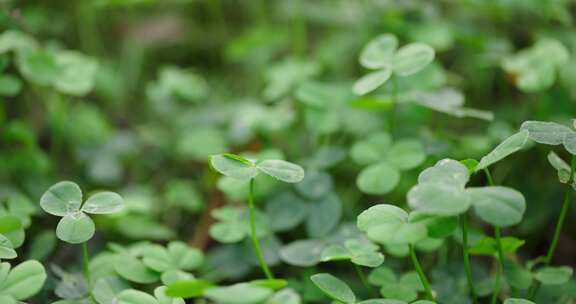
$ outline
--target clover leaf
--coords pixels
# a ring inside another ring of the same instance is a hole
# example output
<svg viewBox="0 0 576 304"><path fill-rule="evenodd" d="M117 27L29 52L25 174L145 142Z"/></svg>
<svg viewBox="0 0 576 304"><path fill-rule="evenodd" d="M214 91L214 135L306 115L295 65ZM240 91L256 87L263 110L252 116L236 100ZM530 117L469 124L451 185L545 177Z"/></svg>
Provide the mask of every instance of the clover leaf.
<svg viewBox="0 0 576 304"><path fill-rule="evenodd" d="M558 178L561 183L569 183L571 178L571 168L562 158L552 151L548 154L547 158L549 162L552 166L554 168L557 170ZM571 182L574 188L575 190L576 188L576 180L575 180Z"/></svg>
<svg viewBox="0 0 576 304"><path fill-rule="evenodd" d="M565 46L557 40L551 39L542 39L529 48L522 50L515 54L504 58L501 64L503 69L513 77L515 85L522 91L529 92L535 92L545 90L552 86L556 78L556 70L568 61L569 57L569 53Z"/></svg>
<svg viewBox="0 0 576 304"><path fill-rule="evenodd" d="M45 212L62 217L57 226L56 235L61 240L73 244L83 243L91 239L95 231L95 226L93 220L85 213L96 214L109 214L118 212L123 208L124 204L122 197L115 193L111 192L99 192L89 197L86 202L82 203L82 192L79 186L72 182L64 181L51 186L42 196L40 200L40 205Z"/></svg>
<svg viewBox="0 0 576 304"><path fill-rule="evenodd" d="M9 263L0 263L0 298L21 301L28 299L40 291L47 277L44 267L38 261L32 260L28 260L11 269Z"/></svg>
<svg viewBox="0 0 576 304"><path fill-rule="evenodd" d="M248 283L239 283L230 286L222 287L217 287L206 289L204 293L205 297L216 303L229 304L245 304L260 303L272 295L273 291L268 288L256 286Z"/></svg>
<svg viewBox="0 0 576 304"><path fill-rule="evenodd" d="M158 272L165 272L175 270L192 270L198 267L202 264L204 257L201 251L197 249L189 247L189 246L182 242L176 241L171 241L166 248L159 245L151 245L143 254L143 263L148 267Z"/></svg>
<svg viewBox="0 0 576 304"><path fill-rule="evenodd" d="M563 284L570 280L573 274L573 269L567 266L557 267L551 267L547 266L537 270L534 275L535 279L545 285L556 285Z"/></svg>
<svg viewBox="0 0 576 304"><path fill-rule="evenodd" d="M417 297L419 292L424 291L424 288L416 272L412 271L407 272L398 277L389 267L381 266L371 271L368 277L368 282L373 285L380 287L380 293L384 298L409 302L414 301Z"/></svg>
<svg viewBox="0 0 576 304"><path fill-rule="evenodd" d="M383 244L414 244L427 237L427 229L425 224L421 222L410 222L408 213L402 209L393 205L385 204L380 204L371 207L361 213L357 219L357 225L360 230L365 232L370 240Z"/></svg>
<svg viewBox="0 0 576 304"><path fill-rule="evenodd" d="M377 70L362 77L356 81L353 87L354 93L358 95L364 95L378 88L394 75L405 77L412 75L420 71L432 62L435 56L435 52L433 48L423 43L411 43L398 49L398 40L393 34L384 34L375 38L367 44L361 52L359 61L362 66L369 69Z"/></svg>
<svg viewBox="0 0 576 304"><path fill-rule="evenodd" d="M463 164L457 161L449 159L440 160L435 166L426 169L419 175L418 184L410 189L407 196L409 206L421 213L442 216L453 216L465 213L472 205L476 214L483 220L497 227L507 227L520 222L526 209L525 197L519 192L511 188L498 186L465 188L470 176L468 168Z"/></svg>
<svg viewBox="0 0 576 304"><path fill-rule="evenodd" d="M310 277L311 281L325 294L334 300L349 304L356 302L356 297L354 293L346 283L332 275L327 273L318 273Z"/></svg>
<svg viewBox="0 0 576 304"><path fill-rule="evenodd" d="M210 164L215 170L226 176L241 180L249 180L255 177L261 172L282 181L289 183L299 183L304 177L304 170L298 165L282 160L265 160L257 162L237 155L227 153L223 154L212 155L210 158Z"/></svg>
<svg viewBox="0 0 576 304"><path fill-rule="evenodd" d="M521 130L527 130L529 133L529 138L538 143L549 145L563 145L566 150L573 155L576 155L576 131L575 131L568 127L554 122L532 121L526 121L521 126Z"/></svg>
<svg viewBox="0 0 576 304"><path fill-rule="evenodd" d="M334 244L327 247L321 252L321 261L325 262L327 261L348 260L357 265L369 267L377 267L384 262L384 255L378 251L379 247L367 240L363 239L349 239L344 242L344 244Z"/></svg>
<svg viewBox="0 0 576 304"><path fill-rule="evenodd" d="M475 171L479 171L484 169L497 162L518 151L524 147L529 136L529 132L526 130L522 130L517 133L507 138L488 154L481 158L479 164L476 166Z"/></svg>
<svg viewBox="0 0 576 304"><path fill-rule="evenodd" d="M17 254L11 241L7 238L4 235L0 234L0 260L5 259L13 259L17 257Z"/></svg>
<svg viewBox="0 0 576 304"><path fill-rule="evenodd" d="M423 146L419 141L412 139L406 139L393 143L390 137L387 133L375 133L367 138L357 142L353 145L350 151L350 155L354 161L359 164L368 166L362 169L357 178L356 182L359 189L363 192L370 194L384 194L393 190L399 182L402 171L411 169L417 167L425 160L426 156Z"/></svg>

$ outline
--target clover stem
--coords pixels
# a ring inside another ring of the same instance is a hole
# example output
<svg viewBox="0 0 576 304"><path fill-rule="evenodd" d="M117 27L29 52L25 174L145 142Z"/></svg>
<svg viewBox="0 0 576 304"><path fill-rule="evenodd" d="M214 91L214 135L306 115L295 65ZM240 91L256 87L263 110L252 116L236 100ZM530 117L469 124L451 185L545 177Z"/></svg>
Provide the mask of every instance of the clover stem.
<svg viewBox="0 0 576 304"><path fill-rule="evenodd" d="M503 265L504 257L501 242L501 232L499 227L495 227L494 230L495 237L498 257L497 256L498 261L495 280L493 290L493 294L491 304L496 304L500 290L501 284L500 279L501 281L501 276L503 269Z"/></svg>
<svg viewBox="0 0 576 304"><path fill-rule="evenodd" d="M89 289L90 291L91 275L89 267L90 259L88 249L87 242L83 242L82 244L83 262L83 269L84 275Z"/></svg>
<svg viewBox="0 0 576 304"><path fill-rule="evenodd" d="M549 265L554 255L555 250L557 246L558 241L570 206L570 197L572 190L569 185L567 190L566 190L564 199L561 211L556 225L554 234L552 242L550 246L544 262L547 265ZM576 168L576 156L572 156L572 162L570 178L568 182L570 184L574 179Z"/></svg>
<svg viewBox="0 0 576 304"><path fill-rule="evenodd" d="M466 214L462 214L460 217L461 228L462 232L462 242L464 262L464 266L466 274L467 281L470 292L472 298L473 304L478 304L477 294L475 288L473 281L472 272L470 264L470 258L468 248L468 237L467 218Z"/></svg>
<svg viewBox="0 0 576 304"><path fill-rule="evenodd" d="M257 236L256 229L255 217L254 196L254 178L251 178L249 185L249 219L251 234L251 238L253 245L255 251L261 267L267 279L274 279L274 277L268 266L266 262L259 243Z"/></svg>
<svg viewBox="0 0 576 304"><path fill-rule="evenodd" d="M363 286L372 293L372 289L369 284L363 271L362 270L359 266L359 265L352 263L353 266Z"/></svg>
<svg viewBox="0 0 576 304"><path fill-rule="evenodd" d="M495 240L497 249L497 257L498 263L496 273L496 278L494 283L492 300L491 303L494 304L496 303L500 290L501 284L500 280L501 278L501 274L504 268L504 257L502 248L501 237L501 232L499 227L494 227ZM494 180L488 168L484 169L489 186L495 186Z"/></svg>
<svg viewBox="0 0 576 304"><path fill-rule="evenodd" d="M431 301L434 299L431 287L422 269L414 248L414 245L410 244L409 247L410 254L413 265L416 271L417 272L422 284L424 287L426 295L426 298Z"/></svg>
<svg viewBox="0 0 576 304"><path fill-rule="evenodd" d="M392 133L394 129L397 99L398 86L397 79L393 74L390 79L391 83L391 106L388 119L389 127L389 132Z"/></svg>
<svg viewBox="0 0 576 304"><path fill-rule="evenodd" d="M294 52L297 57L304 57L306 51L307 37L307 32L305 16L303 10L303 0L294 0L295 10L294 14L293 35L293 44Z"/></svg>
<svg viewBox="0 0 576 304"><path fill-rule="evenodd" d="M570 205L570 196L572 192L570 185L574 180L576 173L576 156L572 156L570 177L568 181L568 187L565 194L562 207L556 224L555 229L554 235L546 256L543 261L544 265L548 266L551 262L555 252L559 239ZM537 282L533 285L532 285L529 291L529 299L532 299L536 294L540 286Z"/></svg>

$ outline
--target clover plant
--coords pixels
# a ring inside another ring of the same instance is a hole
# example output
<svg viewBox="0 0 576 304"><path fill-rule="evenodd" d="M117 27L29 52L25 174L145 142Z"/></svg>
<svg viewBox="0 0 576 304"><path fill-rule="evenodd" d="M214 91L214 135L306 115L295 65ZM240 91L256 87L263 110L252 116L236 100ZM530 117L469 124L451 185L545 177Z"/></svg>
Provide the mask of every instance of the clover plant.
<svg viewBox="0 0 576 304"><path fill-rule="evenodd" d="M573 207L576 190L576 74L574 1L421 1L346 0L238 1L210 0L186 1L110 0L52 2L1 0L0 8L0 304L46 303L57 304L561 304L576 303L576 291Z"/></svg>
<svg viewBox="0 0 576 304"><path fill-rule="evenodd" d="M254 201L254 190L255 186L254 179L258 174L262 173L270 176L278 180L288 183L297 183L303 180L305 175L304 170L299 166L283 160L268 160L256 161L232 154L218 154L210 157L210 166L223 175L239 180L249 181L249 191L248 202L249 214L250 232L253 246L263 272L269 280L275 279L267 264L259 244L256 226L256 209Z"/></svg>

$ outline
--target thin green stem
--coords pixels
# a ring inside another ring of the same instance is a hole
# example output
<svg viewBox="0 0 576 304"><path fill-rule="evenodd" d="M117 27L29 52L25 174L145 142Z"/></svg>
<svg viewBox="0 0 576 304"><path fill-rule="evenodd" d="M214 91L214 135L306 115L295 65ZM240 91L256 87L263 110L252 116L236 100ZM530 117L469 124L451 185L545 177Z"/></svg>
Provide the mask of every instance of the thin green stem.
<svg viewBox="0 0 576 304"><path fill-rule="evenodd" d="M353 267L354 267L357 274L363 286L371 293L373 293L373 291L364 273L360 267L359 265L352 263Z"/></svg>
<svg viewBox="0 0 576 304"><path fill-rule="evenodd" d="M293 36L293 46L295 55L299 57L304 57L306 52L307 44L307 32L306 21L304 13L303 4L304 6L303 0L294 0L294 5L295 9L294 13Z"/></svg>
<svg viewBox="0 0 576 304"><path fill-rule="evenodd" d="M573 191L570 185L574 180L576 173L576 156L572 156L570 177L568 181L568 187L566 190L561 210L556 224L555 229L554 235L546 256L543 261L544 265L548 266L552 262L562 229L567 216L570 205L570 197ZM540 286L539 282L535 282L531 287L528 293L528 298L532 300L535 296Z"/></svg>
<svg viewBox="0 0 576 304"><path fill-rule="evenodd" d="M502 248L501 237L501 232L499 227L494 227L494 231L497 250L497 258L498 264L497 262L496 276L493 289L493 294L491 303L494 304L496 303L500 292L501 284L501 277L504 267L504 257ZM495 186L494 180L488 168L484 169L489 186Z"/></svg>
<svg viewBox="0 0 576 304"><path fill-rule="evenodd" d="M561 232L570 206L570 197L572 190L570 186L569 186L565 193L565 195L561 211L556 225L554 234L552 242L550 246L544 262L547 266L550 264L554 255ZM576 156L572 156L572 164L570 177L569 184L573 181L576 169Z"/></svg>
<svg viewBox="0 0 576 304"><path fill-rule="evenodd" d="M465 213L460 216L460 221L462 233L462 242L464 263L464 267L466 274L467 281L470 292L472 298L473 304L478 304L477 294L475 288L473 281L472 270L470 264L470 258L468 248L468 238L467 217Z"/></svg>
<svg viewBox="0 0 576 304"><path fill-rule="evenodd" d="M274 277L268 266L266 262L259 243L257 236L256 229L255 217L254 194L254 179L251 179L249 185L249 218L251 234L251 238L253 245L255 251L261 267L267 279L274 279Z"/></svg>
<svg viewBox="0 0 576 304"><path fill-rule="evenodd" d="M433 301L434 299L433 293L428 280L427 279L423 271L417 256L413 245L409 245L409 249L412 262L415 269L418 274L418 275L425 290L427 300Z"/></svg>
<svg viewBox="0 0 576 304"><path fill-rule="evenodd" d="M498 261L495 280L493 290L493 294L491 303L493 304L497 303L498 296L500 292L501 284L501 275L503 271L503 266L504 258L501 241L501 232L499 227L495 227L494 230L495 237L497 250L497 257Z"/></svg>
<svg viewBox="0 0 576 304"><path fill-rule="evenodd" d="M395 123L396 109L397 103L398 87L397 78L393 75L392 75L390 80L391 84L391 107L389 111L388 121L389 131L391 133L393 132Z"/></svg>
<svg viewBox="0 0 576 304"><path fill-rule="evenodd" d="M87 242L83 242L85 243L82 243L83 265L83 270L87 285L88 285L89 290L91 290L90 286L91 282L91 275L89 266L90 260Z"/></svg>

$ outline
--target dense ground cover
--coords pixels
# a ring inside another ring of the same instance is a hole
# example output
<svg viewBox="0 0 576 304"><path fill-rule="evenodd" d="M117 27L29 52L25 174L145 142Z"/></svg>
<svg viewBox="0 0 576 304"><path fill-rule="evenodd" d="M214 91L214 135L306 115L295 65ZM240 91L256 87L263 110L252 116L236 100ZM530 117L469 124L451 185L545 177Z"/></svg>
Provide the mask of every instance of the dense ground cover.
<svg viewBox="0 0 576 304"><path fill-rule="evenodd" d="M328 303L389 304L576 303L576 282L572 273L576 259L576 177L576 33L573 19L576 3L568 0L423 1L411 0L267 0L168 0L0 1L0 303L176 304L181 303L264 304Z"/></svg>

